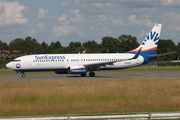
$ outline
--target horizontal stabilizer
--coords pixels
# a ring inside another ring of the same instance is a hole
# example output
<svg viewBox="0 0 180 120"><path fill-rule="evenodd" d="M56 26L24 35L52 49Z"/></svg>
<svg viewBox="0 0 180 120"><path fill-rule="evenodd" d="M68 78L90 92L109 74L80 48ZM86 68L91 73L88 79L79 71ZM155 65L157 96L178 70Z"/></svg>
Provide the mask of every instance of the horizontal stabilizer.
<svg viewBox="0 0 180 120"><path fill-rule="evenodd" d="M171 53L158 54L146 56L149 58L154 58L167 55L177 53L175 52L169 52Z"/></svg>

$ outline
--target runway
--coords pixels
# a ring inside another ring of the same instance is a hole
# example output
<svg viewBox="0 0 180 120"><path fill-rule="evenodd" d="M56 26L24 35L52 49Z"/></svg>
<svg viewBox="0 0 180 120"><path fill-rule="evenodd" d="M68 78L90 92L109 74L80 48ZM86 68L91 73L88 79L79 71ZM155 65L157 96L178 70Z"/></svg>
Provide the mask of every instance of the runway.
<svg viewBox="0 0 180 120"><path fill-rule="evenodd" d="M103 80L118 79L131 78L132 80L136 78L145 78L168 79L176 79L180 78L180 73L179 71L165 72L145 72L128 72L110 71L96 71L96 76L94 77L90 77L89 78L88 73L86 77L81 77L80 75L62 74L48 73L44 72L34 73L26 73L26 77L22 79L20 74L6 75L4 75L0 76L0 81L27 81L44 80Z"/></svg>

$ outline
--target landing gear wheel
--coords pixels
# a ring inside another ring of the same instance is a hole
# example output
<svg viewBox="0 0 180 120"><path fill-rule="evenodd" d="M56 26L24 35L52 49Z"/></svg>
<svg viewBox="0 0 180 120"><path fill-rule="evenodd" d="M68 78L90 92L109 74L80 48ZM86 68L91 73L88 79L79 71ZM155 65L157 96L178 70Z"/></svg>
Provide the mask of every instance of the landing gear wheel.
<svg viewBox="0 0 180 120"><path fill-rule="evenodd" d="M85 77L86 75L86 73L84 73L80 75L82 76L80 77Z"/></svg>
<svg viewBox="0 0 180 120"><path fill-rule="evenodd" d="M95 73L91 71L89 74L90 77L94 77L95 75Z"/></svg>
<svg viewBox="0 0 180 120"><path fill-rule="evenodd" d="M21 77L24 78L25 78L25 74L22 74Z"/></svg>

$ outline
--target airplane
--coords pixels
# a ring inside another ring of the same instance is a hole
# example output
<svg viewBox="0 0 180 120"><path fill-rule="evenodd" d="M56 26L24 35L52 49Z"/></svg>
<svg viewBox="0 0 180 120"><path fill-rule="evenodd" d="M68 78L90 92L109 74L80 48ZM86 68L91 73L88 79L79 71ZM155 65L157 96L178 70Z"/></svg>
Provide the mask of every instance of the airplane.
<svg viewBox="0 0 180 120"><path fill-rule="evenodd" d="M160 35L162 24L155 24L155 25L142 42L137 48L124 53L103 53L89 54L90 53L83 54L39 54L22 56L14 59L14 60L6 64L6 67L15 71L18 73L22 74L22 78L26 77L25 76L25 72L49 71L53 71L57 74L79 74L83 77L85 77L87 72L89 72L89 77L93 77L95 76L95 72L93 71L104 70L113 70L124 69L139 66L143 64L146 64L151 61L157 59L157 57L163 55L167 55L165 54L156 54L156 52Z"/></svg>

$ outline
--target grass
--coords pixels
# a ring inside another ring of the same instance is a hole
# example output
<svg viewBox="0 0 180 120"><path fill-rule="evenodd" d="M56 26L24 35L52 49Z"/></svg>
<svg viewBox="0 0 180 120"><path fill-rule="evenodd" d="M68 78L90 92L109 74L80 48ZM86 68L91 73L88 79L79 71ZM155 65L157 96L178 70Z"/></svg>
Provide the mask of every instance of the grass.
<svg viewBox="0 0 180 120"><path fill-rule="evenodd" d="M82 81L78 80L58 81L40 81L12 82L6 81L0 82L0 116L11 116L44 115L54 115L77 114L96 114L117 113L140 112L159 112L180 111L180 79L149 79L147 78L134 80L125 78L120 80L108 80L104 79L95 81L96 80L90 80Z"/></svg>
<svg viewBox="0 0 180 120"><path fill-rule="evenodd" d="M17 74L15 71L7 69L0 69L0 76L7 75L13 75ZM43 74L52 74L53 73L54 75L54 72L45 72L39 71L41 72L26 72L26 74L40 74L38 73Z"/></svg>
<svg viewBox="0 0 180 120"><path fill-rule="evenodd" d="M16 116L39 115L52 115L75 114L92 114L101 113L99 114L138 112L159 112L180 111L180 79L152 79L144 78L135 80L130 78L122 78L119 80L108 80L104 79L96 81L92 80L80 81L81 80L69 81L71 80L65 81L28 81L24 82L12 81L0 81L0 116ZM167 72L180 71L180 67L155 67L157 68L149 67L136 67L128 69L113 71L114 72L150 72L165 71ZM0 76L16 74L13 70L3 69L0 72ZM41 74L54 74L54 72L41 72ZM35 74L33 72L26 74Z"/></svg>

